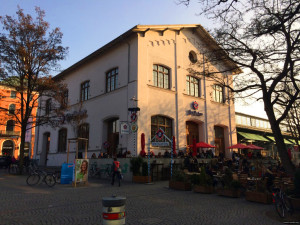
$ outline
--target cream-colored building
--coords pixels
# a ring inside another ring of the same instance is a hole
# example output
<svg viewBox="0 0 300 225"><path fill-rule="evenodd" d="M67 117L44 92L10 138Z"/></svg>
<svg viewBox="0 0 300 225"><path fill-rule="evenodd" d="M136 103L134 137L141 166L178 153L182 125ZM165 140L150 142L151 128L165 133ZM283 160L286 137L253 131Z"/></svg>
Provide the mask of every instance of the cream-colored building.
<svg viewBox="0 0 300 225"><path fill-rule="evenodd" d="M56 76L57 81L63 80L68 86L68 95L69 115L76 111L86 112L86 118L71 124L66 122L61 124L60 128L45 126L39 128L39 134L36 140L36 157L40 159L40 164L59 165L66 161L67 139L79 136L88 138L88 158L94 153L107 152L113 154L128 151L133 155L139 154L141 150L141 134L145 133L146 147L150 138L151 148L155 154L171 147L171 143L164 137L160 140L154 137L160 127L169 138L175 137L177 150L186 150L187 146L192 144L193 140L206 142L216 146L216 156L221 152L230 157L230 151L225 148L236 143L236 135L235 114L233 102L227 100L229 90L204 77L204 73L229 70L234 65L227 61L207 62L208 57L202 56L207 52L212 52L220 49L201 25L137 25L125 33ZM222 78L227 84L232 78L231 73L222 73ZM70 144L70 158L74 160L75 144ZM199 73L189 73L191 68ZM131 109L139 109L136 113Z"/></svg>

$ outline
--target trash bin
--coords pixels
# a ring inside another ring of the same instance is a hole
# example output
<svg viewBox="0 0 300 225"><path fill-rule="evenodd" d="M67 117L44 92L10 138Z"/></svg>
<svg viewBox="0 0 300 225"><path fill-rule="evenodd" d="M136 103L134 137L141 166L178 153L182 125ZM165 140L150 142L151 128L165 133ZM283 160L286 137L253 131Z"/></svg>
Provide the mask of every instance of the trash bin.
<svg viewBox="0 0 300 225"><path fill-rule="evenodd" d="M126 197L114 196L110 197L103 197L102 200L103 211L102 212L103 221L103 225L125 225L125 209Z"/></svg>

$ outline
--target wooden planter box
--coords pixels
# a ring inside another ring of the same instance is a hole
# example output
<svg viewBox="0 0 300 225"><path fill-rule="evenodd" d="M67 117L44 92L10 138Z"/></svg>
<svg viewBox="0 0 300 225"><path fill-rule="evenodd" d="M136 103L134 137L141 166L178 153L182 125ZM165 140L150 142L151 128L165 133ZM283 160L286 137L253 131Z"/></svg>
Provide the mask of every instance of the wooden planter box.
<svg viewBox="0 0 300 225"><path fill-rule="evenodd" d="M173 181L170 180L169 183L169 188L177 190L190 191L191 189L191 183L187 182Z"/></svg>
<svg viewBox="0 0 300 225"><path fill-rule="evenodd" d="M240 197L240 190L230 189L220 189L218 190L217 191L218 195L223 196L231 197L236 198Z"/></svg>
<svg viewBox="0 0 300 225"><path fill-rule="evenodd" d="M133 182L138 183L148 183L149 180L147 179L149 179L148 176L133 176L132 178ZM150 182L152 182L152 179L150 175Z"/></svg>
<svg viewBox="0 0 300 225"><path fill-rule="evenodd" d="M246 191L245 193L245 197L247 201L257 202L261 203L268 204L272 203L272 194L268 193L265 193L253 191Z"/></svg>
<svg viewBox="0 0 300 225"><path fill-rule="evenodd" d="M199 193L210 194L214 192L214 190L213 186L208 186L194 185L193 188L194 192Z"/></svg>
<svg viewBox="0 0 300 225"><path fill-rule="evenodd" d="M300 198L295 198L292 196L288 196L289 199L295 211L296 210L300 210Z"/></svg>

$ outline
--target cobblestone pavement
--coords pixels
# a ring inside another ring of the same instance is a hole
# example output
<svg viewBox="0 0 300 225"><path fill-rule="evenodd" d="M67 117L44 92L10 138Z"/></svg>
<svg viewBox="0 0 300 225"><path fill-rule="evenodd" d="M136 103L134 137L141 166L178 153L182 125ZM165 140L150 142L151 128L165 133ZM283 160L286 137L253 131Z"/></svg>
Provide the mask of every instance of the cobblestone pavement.
<svg viewBox="0 0 300 225"><path fill-rule="evenodd" d="M137 184L129 182L123 183L121 187L111 186L107 180L96 180L90 182L88 186L75 188L69 185L58 184L54 187L50 188L44 184L40 184L35 187L26 186L26 176L20 176L8 175L0 172L0 225L26 225L61 224L65 225L70 224L74 225L81 224L102 224L102 218L101 214L102 208L102 197L107 197L112 195L123 196L127 197L126 208L126 225L179 225L202 224L248 224L252 225L263 224L265 225L270 224L274 225L283 223L278 220L273 205L266 205L248 202L243 198L235 199L211 195L198 194L190 191L186 192L172 190L167 188L167 182L157 182L153 185Z"/></svg>

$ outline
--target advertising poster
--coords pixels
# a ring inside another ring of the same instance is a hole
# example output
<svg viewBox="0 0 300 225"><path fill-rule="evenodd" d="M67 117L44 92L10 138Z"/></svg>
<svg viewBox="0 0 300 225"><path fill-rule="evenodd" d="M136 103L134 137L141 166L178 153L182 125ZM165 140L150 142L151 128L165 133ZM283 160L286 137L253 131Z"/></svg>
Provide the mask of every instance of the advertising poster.
<svg viewBox="0 0 300 225"><path fill-rule="evenodd" d="M76 159L75 162L75 179L76 183L85 182L89 181L88 180L88 172L89 160L87 159Z"/></svg>

